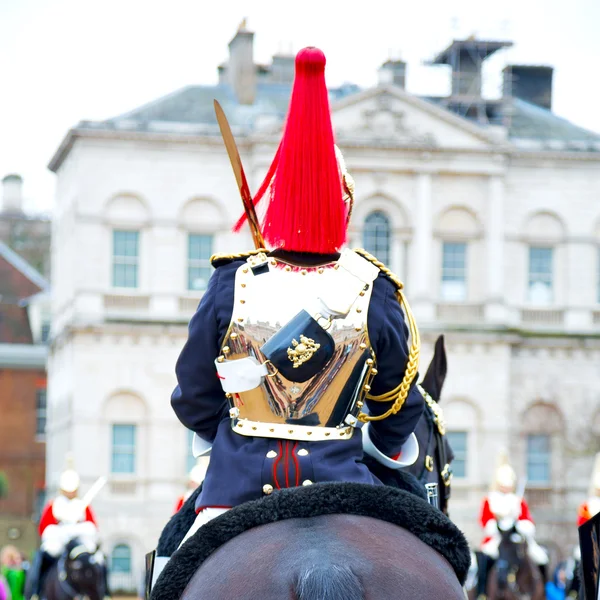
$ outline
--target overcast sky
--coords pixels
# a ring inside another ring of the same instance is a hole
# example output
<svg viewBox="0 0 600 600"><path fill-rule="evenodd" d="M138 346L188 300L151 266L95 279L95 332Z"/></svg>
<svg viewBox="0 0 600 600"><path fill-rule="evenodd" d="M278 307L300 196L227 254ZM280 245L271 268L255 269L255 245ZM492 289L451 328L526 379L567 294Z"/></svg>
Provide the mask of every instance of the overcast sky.
<svg viewBox="0 0 600 600"><path fill-rule="evenodd" d="M348 81L367 87L375 84L377 67L389 57L408 61L408 90L415 93L446 94L450 83L447 67L427 67L422 64L451 41L475 34L480 38L513 40L515 46L492 57L485 71L486 95L498 95L501 69L507 63L545 64L555 66L554 112L584 127L600 132L600 103L598 99L600 48L600 0L504 0L495 4L478 0L410 0L305 0L299 1L271 0L0 0L0 178L13 171L24 176L27 208L38 211L52 210L55 177L45 167L69 128L82 119L99 120L115 116L186 85L216 82L216 66L227 58L227 45L243 17L248 17L248 27L255 32L255 60L268 63L273 53L295 51L308 44L322 47L328 59L327 76L329 86Z"/></svg>

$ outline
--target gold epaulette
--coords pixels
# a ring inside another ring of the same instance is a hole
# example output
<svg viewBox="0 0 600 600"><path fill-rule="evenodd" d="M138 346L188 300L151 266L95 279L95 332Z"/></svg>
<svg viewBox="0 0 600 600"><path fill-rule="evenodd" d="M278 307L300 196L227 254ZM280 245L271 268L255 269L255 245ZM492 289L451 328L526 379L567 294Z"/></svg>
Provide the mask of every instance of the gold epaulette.
<svg viewBox="0 0 600 600"><path fill-rule="evenodd" d="M403 292L403 283L395 274L375 257L362 249L355 249L355 252L376 266L396 287L396 296L404 312L409 328L411 339L406 369L401 383L394 389L384 394L377 396L367 394L366 398L373 401L384 402L393 402L391 408L380 416L359 415L359 419L364 422L382 420L399 412L407 399L410 388L417 374L420 350L420 336L412 312Z"/></svg>
<svg viewBox="0 0 600 600"><path fill-rule="evenodd" d="M355 252L373 264L396 286L398 290L402 290L405 286L398 276L393 273L393 272L374 256L369 253L365 250L361 248L357 248L353 250Z"/></svg>
<svg viewBox="0 0 600 600"><path fill-rule="evenodd" d="M256 249L249 251L240 253L232 254L215 254L211 256L210 261L211 265L215 268L228 264L236 260L242 259L246 259L250 257L260 253L265 253L269 251L262 249Z"/></svg>

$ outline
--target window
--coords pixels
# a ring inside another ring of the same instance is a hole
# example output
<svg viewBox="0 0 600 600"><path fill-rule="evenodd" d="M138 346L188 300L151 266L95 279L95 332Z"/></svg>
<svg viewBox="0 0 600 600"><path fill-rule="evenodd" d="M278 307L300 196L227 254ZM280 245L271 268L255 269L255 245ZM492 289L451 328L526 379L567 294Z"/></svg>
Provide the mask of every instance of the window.
<svg viewBox="0 0 600 600"><path fill-rule="evenodd" d="M210 258L212 254L213 238L211 235L190 234L188 240L188 289L197 291L206 289L212 270L210 262Z"/></svg>
<svg viewBox="0 0 600 600"><path fill-rule="evenodd" d="M135 449L136 425L113 425L112 438L112 473L135 473Z"/></svg>
<svg viewBox="0 0 600 600"><path fill-rule="evenodd" d="M442 299L448 301L464 301L467 296L467 243L443 242L442 247L442 271L441 294Z"/></svg>
<svg viewBox="0 0 600 600"><path fill-rule="evenodd" d="M550 460L551 456L550 451L550 436L543 434L527 435L527 477L529 482L534 483L550 483Z"/></svg>
<svg viewBox="0 0 600 600"><path fill-rule="evenodd" d="M187 473L189 474L196 464L196 458L194 458L192 451L192 444L193 440L194 432L188 429L187 440L187 452L186 465Z"/></svg>
<svg viewBox="0 0 600 600"><path fill-rule="evenodd" d="M51 326L50 322L47 321L43 321L41 327L41 343L45 344L47 343L49 339Z"/></svg>
<svg viewBox="0 0 600 600"><path fill-rule="evenodd" d="M529 301L535 304L550 304L553 300L553 248L549 247L529 247L529 280L528 285Z"/></svg>
<svg viewBox="0 0 600 600"><path fill-rule="evenodd" d="M34 513L33 517L34 521L39 522L46 500L46 490L42 488L43 489L37 489L35 496Z"/></svg>
<svg viewBox="0 0 600 600"><path fill-rule="evenodd" d="M467 475L467 432L450 431L445 434L454 454L454 459L451 466L455 478L465 478Z"/></svg>
<svg viewBox="0 0 600 600"><path fill-rule="evenodd" d="M138 251L139 235L137 231L131 231L115 230L113 233L113 287L134 288L138 288Z"/></svg>
<svg viewBox="0 0 600 600"><path fill-rule="evenodd" d="M365 250L378 258L382 262L386 264L390 264L391 229L388 217L382 211L376 211L369 214L365 219L363 233L363 245Z"/></svg>
<svg viewBox="0 0 600 600"><path fill-rule="evenodd" d="M129 546L125 544L119 544L113 548L111 555L111 572L116 573L131 573L131 550Z"/></svg>
<svg viewBox="0 0 600 600"><path fill-rule="evenodd" d="M36 436L44 436L46 431L47 411L47 391L44 387L44 389L38 389L36 392Z"/></svg>

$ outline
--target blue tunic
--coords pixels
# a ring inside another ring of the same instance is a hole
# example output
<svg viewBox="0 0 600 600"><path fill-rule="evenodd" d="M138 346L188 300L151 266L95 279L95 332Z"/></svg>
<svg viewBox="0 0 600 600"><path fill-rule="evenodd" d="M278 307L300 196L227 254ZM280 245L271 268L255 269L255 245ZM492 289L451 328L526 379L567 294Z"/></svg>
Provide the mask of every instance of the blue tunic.
<svg viewBox="0 0 600 600"><path fill-rule="evenodd" d="M235 260L217 268L213 274L198 308L189 325L189 336L176 365L178 385L172 394L171 405L182 423L212 445L211 460L196 508L213 507L231 507L263 496L263 486L269 485L276 489L313 482L340 481L371 483L380 483L360 461L363 455L362 438L358 429L349 440L306 442L243 436L232 431L228 404L217 375L214 363L230 324L234 301L234 285L236 272L243 260ZM374 282L367 320L370 341L376 356L378 373L371 385L371 393L377 396L395 389L403 378L408 352L408 333L403 313L395 295L396 287L381 273ZM414 429L424 409L424 400L414 385L400 413L370 424L370 435L375 446L386 455L395 456ZM371 414L381 414L390 408L388 403L366 401ZM305 266L312 266L305 257L279 252L291 262Z"/></svg>

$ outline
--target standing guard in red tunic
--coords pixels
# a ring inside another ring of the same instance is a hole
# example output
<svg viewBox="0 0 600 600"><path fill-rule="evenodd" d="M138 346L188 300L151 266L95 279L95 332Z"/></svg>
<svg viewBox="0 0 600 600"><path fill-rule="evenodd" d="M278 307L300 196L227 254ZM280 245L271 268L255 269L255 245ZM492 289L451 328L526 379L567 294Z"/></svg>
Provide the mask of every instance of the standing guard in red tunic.
<svg viewBox="0 0 600 600"><path fill-rule="evenodd" d="M175 507L174 513L178 512L193 493L204 480L208 466L209 461L209 457L199 457L195 466L191 470L189 474L187 490L186 493L180 496Z"/></svg>

